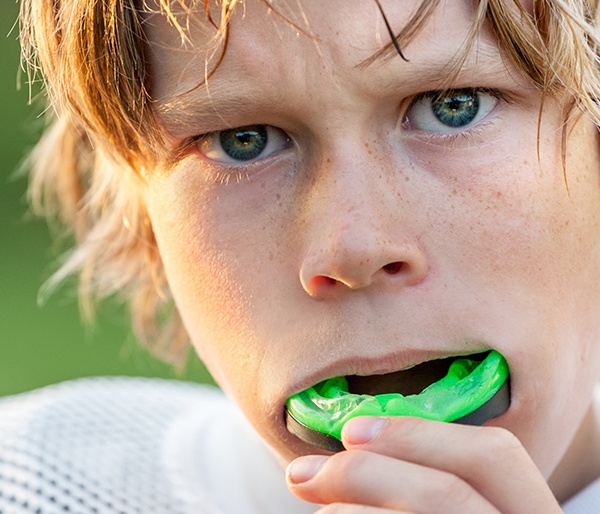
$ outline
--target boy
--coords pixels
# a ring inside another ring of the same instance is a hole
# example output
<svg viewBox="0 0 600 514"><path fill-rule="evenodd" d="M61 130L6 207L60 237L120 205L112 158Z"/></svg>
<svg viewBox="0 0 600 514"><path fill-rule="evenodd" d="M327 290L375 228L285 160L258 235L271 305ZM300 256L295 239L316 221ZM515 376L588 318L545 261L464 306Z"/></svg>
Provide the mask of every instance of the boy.
<svg viewBox="0 0 600 514"><path fill-rule="evenodd" d="M160 348L167 341L171 357L181 352L185 333L215 378L270 449L251 438L236 410L216 393L180 386L129 382L68 385L10 402L3 409L16 420L4 430L15 462L23 440L32 442L45 423L62 451L50 451L59 482L78 473L80 484L53 495L53 503L93 513L88 493L104 498L97 512L547 513L600 511L598 486L587 486L600 476L600 429L592 397L600 372L600 200L598 34L595 2L427 1L304 0L300 2L56 1L29 0L23 3L24 43L42 68L56 118L33 158L32 200L56 209L77 235L78 245L54 281L79 271L84 295L123 292L130 300L137 332ZM382 386L404 387L409 368L426 380L430 362L496 350L506 358L510 371L511 402L506 412L478 427L406 417L361 417L346 423L341 437L346 450L331 456L294 437L285 426L285 402L290 396L331 377L371 377ZM24 512L47 493L29 490L11 504L14 512ZM75 408L82 426L56 420L57 404L67 418ZM156 328L172 298L176 307L165 327ZM161 499L146 505L148 490L160 491ZM78 489L83 500L68 503Z"/></svg>

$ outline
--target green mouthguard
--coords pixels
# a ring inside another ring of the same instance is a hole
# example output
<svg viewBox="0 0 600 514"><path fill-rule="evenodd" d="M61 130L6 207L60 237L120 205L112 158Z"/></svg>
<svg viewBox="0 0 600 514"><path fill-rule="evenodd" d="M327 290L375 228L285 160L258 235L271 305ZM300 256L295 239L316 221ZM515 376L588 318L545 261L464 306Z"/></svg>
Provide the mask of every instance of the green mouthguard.
<svg viewBox="0 0 600 514"><path fill-rule="evenodd" d="M298 423L314 431L331 436L341 441L341 429L347 421L358 416L414 416L432 420L450 422L462 419L479 409L490 400L506 385L509 374L508 364L504 357L496 351L492 351L482 360L477 360L466 357L459 357L451 363L446 376L425 388L421 393L405 396L399 393L390 393L374 395L355 394L348 392L348 381L343 377L331 378L290 397L286 405L289 415Z"/></svg>

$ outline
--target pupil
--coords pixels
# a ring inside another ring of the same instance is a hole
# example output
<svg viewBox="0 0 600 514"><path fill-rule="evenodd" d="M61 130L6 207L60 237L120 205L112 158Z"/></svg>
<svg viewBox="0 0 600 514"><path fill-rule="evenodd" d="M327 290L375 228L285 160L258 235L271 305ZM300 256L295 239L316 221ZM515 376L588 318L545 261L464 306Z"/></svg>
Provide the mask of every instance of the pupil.
<svg viewBox="0 0 600 514"><path fill-rule="evenodd" d="M433 101L432 106L433 113L440 122L449 127L456 128L466 126L474 120L479 110L479 99L477 94L470 92L456 92L438 98Z"/></svg>
<svg viewBox="0 0 600 514"><path fill-rule="evenodd" d="M245 127L229 130L222 131L220 134L220 143L224 152L233 159L239 161L247 161L255 159L264 151L267 146L268 138L266 126L262 125L253 125Z"/></svg>

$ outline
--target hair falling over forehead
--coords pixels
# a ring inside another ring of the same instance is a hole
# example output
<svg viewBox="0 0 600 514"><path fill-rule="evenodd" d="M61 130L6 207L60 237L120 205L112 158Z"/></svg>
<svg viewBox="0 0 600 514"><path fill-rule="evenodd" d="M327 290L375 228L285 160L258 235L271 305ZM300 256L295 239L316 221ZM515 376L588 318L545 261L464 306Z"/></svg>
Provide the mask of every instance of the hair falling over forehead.
<svg viewBox="0 0 600 514"><path fill-rule="evenodd" d="M75 239L75 245L45 288L50 291L69 275L79 275L80 296L84 312L91 313L93 300L118 294L130 307L135 332L154 352L174 363L182 363L188 340L173 304L141 195L145 173L169 158L155 115L149 89L149 75L145 58L146 40L141 13L154 12L166 17L179 34L181 46L190 47L189 28L200 17L214 29L212 65L198 83L207 80L226 56L231 16L247 2L260 2L297 32L311 38L310 20L303 26L294 25L283 13L288 6L280 0L21 0L21 35L24 61L29 68L31 81L40 74L50 106L49 127L30 159L31 177L30 198L37 213L59 221ZM600 97L600 37L597 22L597 0L473 0L473 26L464 48L463 60L485 22L496 35L500 48L545 96L569 99L569 112L586 113L600 125L600 109L595 100ZM386 16L384 1L373 0L389 32L390 43L361 65L366 67L382 57L410 59L410 44L441 0L423 0L406 26L393 29ZM459 57L448 74L448 86L463 63Z"/></svg>

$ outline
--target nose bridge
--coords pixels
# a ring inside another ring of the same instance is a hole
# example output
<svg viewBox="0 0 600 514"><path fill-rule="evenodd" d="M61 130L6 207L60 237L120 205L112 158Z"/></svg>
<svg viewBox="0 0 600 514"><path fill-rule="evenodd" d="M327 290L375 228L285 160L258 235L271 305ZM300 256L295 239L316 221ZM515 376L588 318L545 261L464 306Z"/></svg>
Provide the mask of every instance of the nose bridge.
<svg viewBox="0 0 600 514"><path fill-rule="evenodd" d="M409 284L420 280L427 267L425 260L410 226L408 199L401 189L404 182L399 169L395 174L391 164L383 160L373 161L367 147L360 152L355 149L351 152L332 153L321 162L314 180L307 208L307 220L310 226L304 259L301 268L301 281L304 288L311 296L320 296L334 285L339 284L351 289L359 289L380 281Z"/></svg>
<svg viewBox="0 0 600 514"><path fill-rule="evenodd" d="M324 165L326 169L320 178L315 193L315 203L319 203L316 210L321 211L319 225L326 231L329 242L342 244L347 239L346 243L350 243L357 238L356 232L365 230L363 237L373 237L382 228L378 221L384 210L385 192L380 190L382 177L379 172L379 181L373 176L378 173L372 166L362 163L357 159L344 158L342 159L331 159Z"/></svg>
<svg viewBox="0 0 600 514"><path fill-rule="evenodd" d="M387 196L392 194L390 187L386 190L383 184L386 180L381 169L377 169L373 162L366 162L358 151L333 153L323 159L317 166L319 171L315 175L308 207L309 211L308 216L314 228L312 243L324 247L331 253L346 253L360 249L364 251L385 233L385 226L389 222L390 208L386 209Z"/></svg>

